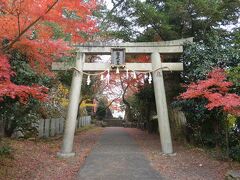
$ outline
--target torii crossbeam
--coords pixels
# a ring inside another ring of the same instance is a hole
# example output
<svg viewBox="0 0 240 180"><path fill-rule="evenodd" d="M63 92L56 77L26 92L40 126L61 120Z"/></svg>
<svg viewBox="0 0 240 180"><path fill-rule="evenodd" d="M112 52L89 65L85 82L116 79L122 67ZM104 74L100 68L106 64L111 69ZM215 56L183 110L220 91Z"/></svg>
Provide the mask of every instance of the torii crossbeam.
<svg viewBox="0 0 240 180"><path fill-rule="evenodd" d="M112 43L89 43L76 46L78 50L77 51L77 56L75 64L57 63L52 63L52 70L68 70L72 68L76 69L73 73L71 88L70 93L70 100L65 125L62 149L58 154L59 157L70 157L76 155L73 151L73 144L76 122L78 108L80 97L82 78L82 71L104 71L112 66L108 63L84 63L85 59L85 54L95 54L99 55L106 54L110 54L113 48L124 48L127 54L135 54L139 53L143 54L151 54L151 63L125 63L126 68L136 71L153 71L153 80L156 103L158 120L162 150L163 153L168 154L173 153L171 135L169 122L168 111L165 92L163 75L163 71L183 71L183 63L175 62L177 63L162 63L161 60L160 54L174 54L183 52L183 44L187 42L193 42L193 38L183 39L170 41L154 42L130 43L118 43L120 44Z"/></svg>

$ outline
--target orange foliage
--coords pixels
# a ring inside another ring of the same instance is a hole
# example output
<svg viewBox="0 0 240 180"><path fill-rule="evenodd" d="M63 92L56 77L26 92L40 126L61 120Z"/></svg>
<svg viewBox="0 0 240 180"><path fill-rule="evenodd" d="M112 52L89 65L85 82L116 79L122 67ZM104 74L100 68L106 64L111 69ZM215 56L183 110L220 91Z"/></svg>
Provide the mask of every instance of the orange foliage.
<svg viewBox="0 0 240 180"><path fill-rule="evenodd" d="M126 60L129 62L134 62L132 63L136 62L141 63L146 63L150 62L150 56L146 54L140 54L139 56L139 53L136 57L132 57Z"/></svg>
<svg viewBox="0 0 240 180"><path fill-rule="evenodd" d="M78 44L87 40L81 34L91 35L97 31L95 20L92 17L92 13L97 7L96 0L91 0L87 1L81 0L66 0L62 1L58 0L0 0L0 76L0 97L8 96L14 98L21 94L21 87L19 90L18 85L11 83L10 78L14 73L11 70L9 63L8 57L11 53L11 49L16 49L27 56L29 63L37 72L51 75L49 68L54 59L59 58L65 55L68 55L68 51L71 49L63 39L53 40L54 30L45 23L50 22L58 25L61 29L63 33L71 35L71 41L74 43L78 42ZM16 94L12 96L6 90L6 88L10 88L14 93L14 88ZM27 94L34 96L34 95L28 92ZM36 90L33 86L32 90Z"/></svg>
<svg viewBox="0 0 240 180"><path fill-rule="evenodd" d="M181 94L179 98L184 99L202 98L206 98L208 100L208 104L206 106L207 109L211 110L215 108L221 108L225 111L227 112L235 115L240 116L240 96L234 93L229 92L230 88L233 84L232 83L227 81L226 75L223 69L214 69L213 71L208 74L208 78L205 80L201 80L196 83L191 83L191 84L187 86L187 91Z"/></svg>

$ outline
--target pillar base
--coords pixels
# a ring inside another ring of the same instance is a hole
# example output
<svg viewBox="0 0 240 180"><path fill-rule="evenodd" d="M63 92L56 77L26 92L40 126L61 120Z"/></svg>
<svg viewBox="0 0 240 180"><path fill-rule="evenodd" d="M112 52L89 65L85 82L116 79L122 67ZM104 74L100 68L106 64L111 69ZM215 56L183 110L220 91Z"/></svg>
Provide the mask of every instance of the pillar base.
<svg viewBox="0 0 240 180"><path fill-rule="evenodd" d="M57 155L57 157L62 158L68 158L73 157L77 154L75 152L67 153L58 152Z"/></svg>
<svg viewBox="0 0 240 180"><path fill-rule="evenodd" d="M177 153L162 153L163 156L168 156L172 157L177 155Z"/></svg>

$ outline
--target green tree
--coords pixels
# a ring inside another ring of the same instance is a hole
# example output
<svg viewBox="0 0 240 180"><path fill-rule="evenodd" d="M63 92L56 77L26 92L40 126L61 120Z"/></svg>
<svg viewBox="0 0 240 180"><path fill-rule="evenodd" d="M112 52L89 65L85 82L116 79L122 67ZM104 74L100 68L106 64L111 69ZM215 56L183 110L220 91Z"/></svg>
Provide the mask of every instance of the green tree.
<svg viewBox="0 0 240 180"><path fill-rule="evenodd" d="M154 90L152 84L148 84L147 81L144 86L140 87L138 92L133 95L135 96L130 97L129 100L132 106L132 113L134 121L145 126L143 127L145 128L149 131L147 132L157 132L158 127L157 120L152 120L153 115L156 115L156 108L155 101Z"/></svg>
<svg viewBox="0 0 240 180"><path fill-rule="evenodd" d="M10 137L15 130L19 130L27 136L30 135L36 135L37 131L36 127L32 126L40 116L39 107L40 109L40 102L30 97L29 103L23 104L19 103L17 99L12 99L5 96L5 101L0 103L0 117L1 125L4 129L4 134ZM33 70L28 63L26 57L18 51L13 51L11 55L11 66L15 72L17 76L12 77L12 81L16 84L28 85L39 84L43 85L51 89L53 80L51 78L43 75L40 75Z"/></svg>
<svg viewBox="0 0 240 180"><path fill-rule="evenodd" d="M102 100L100 100L98 106L96 113L96 115L99 120L103 120L105 118L106 114L106 110L107 106L105 102Z"/></svg>
<svg viewBox="0 0 240 180"><path fill-rule="evenodd" d="M204 42L198 42L187 45L185 47L183 56L184 70L182 78L184 82L194 82L205 78L208 72L217 67L222 68L227 68L234 67L238 65L240 61L240 52L236 44L233 44L233 42L223 37L216 33L212 34L208 34L208 40Z"/></svg>
<svg viewBox="0 0 240 180"><path fill-rule="evenodd" d="M228 79L234 83L234 86L232 87L230 92L239 93L239 84L236 82L240 81L238 80L240 56L237 43L236 45L230 38L221 37L216 33L208 35L208 40L204 42L200 42L191 44L186 46L183 57L185 66L184 71L182 75L182 79L184 83L188 83L195 82L205 79L208 72L217 67L227 70L229 76ZM229 126L226 120L226 114L222 113L220 109L216 109L209 112L205 107L207 103L203 98L198 98L193 100L176 101L174 104L180 106L185 113L187 120L186 135L188 140L203 146L223 148L226 149L227 145L228 144L224 143L226 131L230 131L231 136L235 134L228 126ZM234 141L239 142L236 138L238 136L232 136L236 139ZM232 145L232 146L236 147L236 144ZM231 146L230 149L231 152Z"/></svg>
<svg viewBox="0 0 240 180"><path fill-rule="evenodd" d="M205 1L207 0L147 0L143 2L139 0L125 0L119 1L113 0L114 8L108 13L107 18L110 24L109 29L112 35L127 41L153 41L158 36L164 40L176 39L193 36L198 41L206 38L206 34L211 31L225 32L221 26L222 25L228 25L235 24L238 22L240 2L237 0L228 1L228 0L219 1L213 0Z"/></svg>
<svg viewBox="0 0 240 180"><path fill-rule="evenodd" d="M228 78L232 83L233 81L234 87L233 85L233 90L234 92L239 94L240 96L240 89L239 91L240 87L240 65L238 65L238 66L230 68L231 69L227 70Z"/></svg>

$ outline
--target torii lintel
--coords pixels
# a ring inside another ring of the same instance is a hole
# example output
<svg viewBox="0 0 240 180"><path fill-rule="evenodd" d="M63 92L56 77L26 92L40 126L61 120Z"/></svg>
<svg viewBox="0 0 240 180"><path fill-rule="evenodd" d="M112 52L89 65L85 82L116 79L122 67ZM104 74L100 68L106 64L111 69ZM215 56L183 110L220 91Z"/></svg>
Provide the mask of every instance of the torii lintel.
<svg viewBox="0 0 240 180"><path fill-rule="evenodd" d="M145 53L150 54L153 52L158 52L162 54L169 53L182 53L183 51L183 45L184 43L193 42L193 38L191 37L192 38L188 38L182 39L169 41L153 42L137 42L129 43L131 42L121 43L116 43L96 42L91 42L83 44L75 45L75 48L76 46L78 52L89 54L110 54L112 48L124 48L126 49L126 53Z"/></svg>

